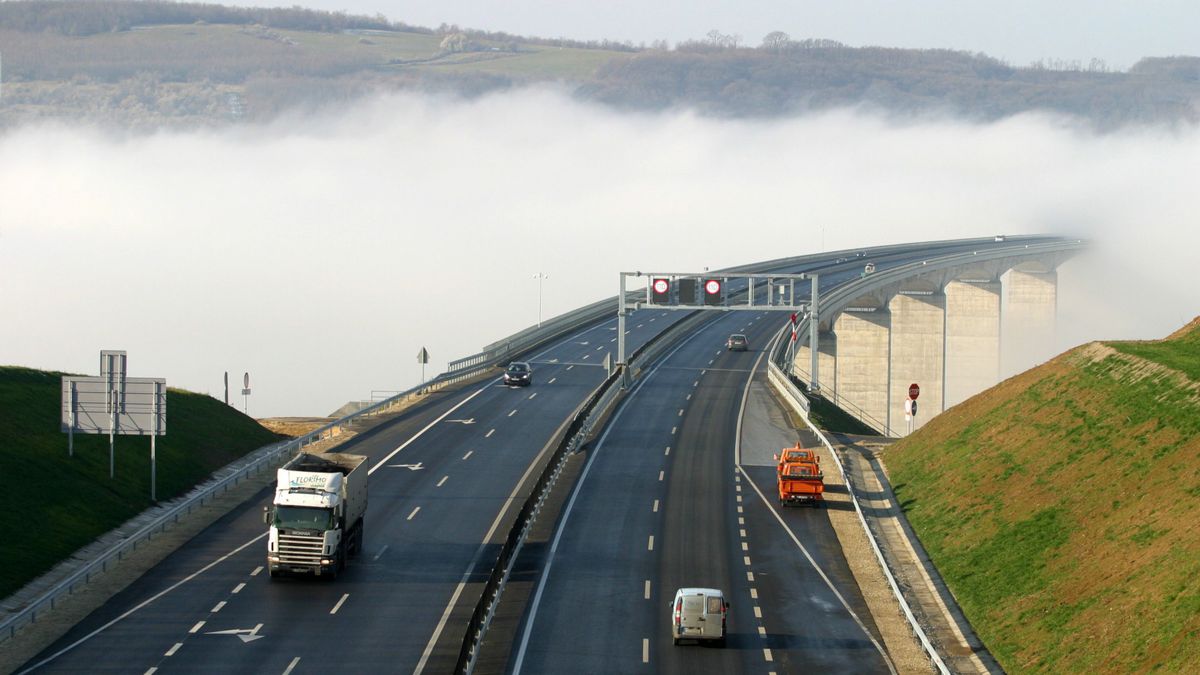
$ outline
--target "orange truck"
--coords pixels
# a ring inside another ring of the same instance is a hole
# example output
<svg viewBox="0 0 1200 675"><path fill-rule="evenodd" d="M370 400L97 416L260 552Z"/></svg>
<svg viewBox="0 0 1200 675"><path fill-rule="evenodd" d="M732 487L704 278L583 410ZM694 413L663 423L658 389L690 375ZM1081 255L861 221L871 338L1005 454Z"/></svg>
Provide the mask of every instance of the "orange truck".
<svg viewBox="0 0 1200 675"><path fill-rule="evenodd" d="M809 503L818 507L822 504L824 487L823 476L818 462L788 457L788 451L793 449L786 449L777 468L778 492L780 506L785 506L800 503ZM808 450L802 450L813 455L811 459L815 459L815 454Z"/></svg>
<svg viewBox="0 0 1200 675"><path fill-rule="evenodd" d="M819 456L814 450L803 448L798 442L795 446L787 448L783 448L780 452L774 455L774 459L778 461L777 470L777 475L781 470L782 466L786 463L799 461L815 463L819 466L820 461Z"/></svg>

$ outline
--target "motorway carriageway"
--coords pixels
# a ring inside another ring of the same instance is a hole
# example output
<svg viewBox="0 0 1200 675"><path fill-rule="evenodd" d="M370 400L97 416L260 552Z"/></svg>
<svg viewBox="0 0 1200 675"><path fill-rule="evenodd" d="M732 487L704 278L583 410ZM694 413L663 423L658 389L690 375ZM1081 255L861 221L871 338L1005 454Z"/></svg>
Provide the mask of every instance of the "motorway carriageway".
<svg viewBox="0 0 1200 675"><path fill-rule="evenodd" d="M270 504L273 487L262 490L150 570L22 668L39 672L195 672L296 673L317 671L450 672L466 625L497 552L555 433L605 376L600 364L616 343L614 318L555 342L532 357L535 381L530 388L509 389L496 379L431 396L425 404L352 439L337 450L369 456L371 479L363 552L335 582L266 578L263 506ZM757 314L737 311L723 316L680 346L630 400L647 401L648 392L662 392L653 402L627 406L629 417L604 437L614 447L657 441L663 452L645 450L607 470L597 459L595 471L618 484L589 498L585 482L580 500L598 513L614 510L646 525L639 541L627 540L633 529L597 536L591 564L555 564L551 582L565 569L594 570L588 600L619 594L616 571L635 564L639 585L649 580L657 612L634 612L625 604L619 610L639 627L637 641L666 638L666 596L682 583L723 583L733 599L731 649L697 663L727 663L734 671L750 665L736 659L750 634L750 589L777 594L803 583L803 569L770 572L789 579L783 586L754 575L736 552L742 543L740 517L752 533L755 513L737 514L726 507L729 499L744 497L728 456L740 393L758 353L719 355L725 337ZM630 352L686 313L643 309L632 313L627 323ZM822 270L821 293L861 271L861 259L831 266L843 251L804 263ZM847 644L851 653L867 652L854 628L839 618L821 639ZM930 255L926 247L874 257L881 269ZM772 325L760 315L747 329L757 347L785 318ZM657 489L661 519L634 518L634 508L656 516L645 496ZM581 643L570 637L556 649L603 643L610 636L589 634ZM675 656L686 668L694 649L662 658L658 670L672 670ZM535 658L540 633L545 619L538 619L526 658ZM813 639L811 628L783 633L790 642ZM984 244L938 245L939 252L984 248ZM812 584L813 597L837 607L829 594ZM788 611L782 604L763 604L762 612ZM673 459L666 449L674 444L687 449ZM677 498L691 491L706 497L700 501ZM663 466L648 471L652 458ZM828 529L827 518L812 525ZM572 614L569 623L587 625ZM796 552L785 555L794 567Z"/></svg>
<svg viewBox="0 0 1200 675"><path fill-rule="evenodd" d="M799 437L790 427L749 435L756 447L746 449L743 468L736 453L746 393L754 376L765 380L764 350L781 325L766 312L729 314L690 336L639 382L593 450L563 512L507 668L512 673L589 672L656 673L887 672L891 669L824 509L777 507L772 454ZM730 603L727 648L671 643L670 607L676 588L690 586L722 588ZM748 334L752 352L725 352L723 340L734 331Z"/></svg>

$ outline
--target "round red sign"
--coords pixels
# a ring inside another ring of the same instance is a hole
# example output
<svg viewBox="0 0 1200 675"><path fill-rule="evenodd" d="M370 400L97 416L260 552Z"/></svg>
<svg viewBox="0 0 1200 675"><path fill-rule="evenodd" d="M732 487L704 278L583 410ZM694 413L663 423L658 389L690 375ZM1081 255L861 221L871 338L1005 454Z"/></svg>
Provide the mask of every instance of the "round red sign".
<svg viewBox="0 0 1200 675"><path fill-rule="evenodd" d="M666 293L669 287L669 282L665 279L656 279L653 283L653 288L654 292L659 294Z"/></svg>
<svg viewBox="0 0 1200 675"><path fill-rule="evenodd" d="M914 383L910 384L909 391L908 389L909 398L915 400L919 397L920 389L918 384Z"/></svg>
<svg viewBox="0 0 1200 675"><path fill-rule="evenodd" d="M715 280L708 280L705 284L705 290L707 294L713 295L719 293L721 286L719 281L714 279Z"/></svg>

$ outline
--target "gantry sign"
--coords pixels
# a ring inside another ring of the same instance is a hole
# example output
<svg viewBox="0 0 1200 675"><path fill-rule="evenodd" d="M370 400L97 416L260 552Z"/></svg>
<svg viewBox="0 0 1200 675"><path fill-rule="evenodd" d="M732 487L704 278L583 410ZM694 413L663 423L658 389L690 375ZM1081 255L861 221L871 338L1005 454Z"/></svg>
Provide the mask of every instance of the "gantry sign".
<svg viewBox="0 0 1200 675"><path fill-rule="evenodd" d="M818 274L750 273L663 273L621 272L618 315L618 354L617 365L622 369L622 387L629 384L626 366L625 319L628 311L643 307L673 310L761 311L765 309L807 313L815 316L818 305ZM633 300L631 306L627 300L627 278L645 279L645 300ZM810 301L800 303L796 297L797 282L810 281ZM816 320L810 323L810 341L815 361L816 349Z"/></svg>

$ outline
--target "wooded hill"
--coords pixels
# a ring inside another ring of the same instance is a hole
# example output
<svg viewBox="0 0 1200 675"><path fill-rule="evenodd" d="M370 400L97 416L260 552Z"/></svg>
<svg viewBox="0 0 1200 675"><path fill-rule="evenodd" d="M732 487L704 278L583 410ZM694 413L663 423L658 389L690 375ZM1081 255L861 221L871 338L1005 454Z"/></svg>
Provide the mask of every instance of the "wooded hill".
<svg viewBox="0 0 1200 675"><path fill-rule="evenodd" d="M385 19L300 9L246 9L192 3L20 0L0 3L0 53L3 57L0 127L46 117L93 121L128 127L187 126L269 119L292 107L334 105L377 92L417 88L456 92L468 96L534 83L555 82L580 97L620 108L652 111L681 106L721 117L773 117L851 106L902 116L948 114L986 122L1029 111L1044 111L1083 118L1101 130L1142 123L1175 125L1200 123L1200 57L1146 58L1126 72L1110 72L1103 63L1041 63L1018 68L984 55L956 51L849 47L824 39L795 40L777 31L752 48L720 32L674 46L542 39L450 27L421 28Z"/></svg>
<svg viewBox="0 0 1200 675"><path fill-rule="evenodd" d="M1200 318L1165 341L1090 343L1012 378L933 418L929 423L883 455L898 497L922 543L986 646L1008 673L1070 673L1195 672L1200 655L1200 532L1195 523L1200 504Z"/></svg>

